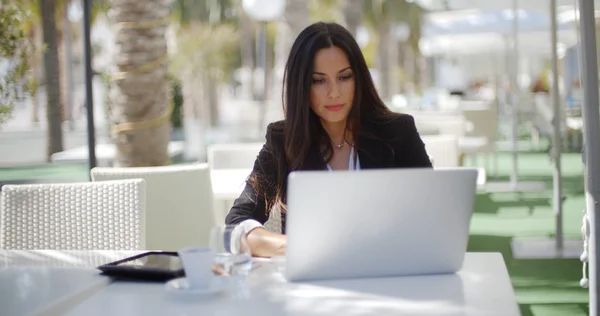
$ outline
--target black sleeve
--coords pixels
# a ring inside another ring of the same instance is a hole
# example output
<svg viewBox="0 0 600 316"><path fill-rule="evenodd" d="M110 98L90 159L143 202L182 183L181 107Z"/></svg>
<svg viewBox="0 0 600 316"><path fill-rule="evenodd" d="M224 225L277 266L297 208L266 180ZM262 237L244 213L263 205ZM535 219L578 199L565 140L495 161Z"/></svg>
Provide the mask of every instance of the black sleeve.
<svg viewBox="0 0 600 316"><path fill-rule="evenodd" d="M252 219L264 224L268 219L264 194L258 194L248 180L246 185L240 196L236 199L225 220L226 224L239 224L245 220ZM277 174L277 166L274 160L272 147L271 134L273 127L271 123L267 129L266 140L265 144L259 153L250 176L258 179L262 185L267 186L266 190L267 194L273 194L275 190Z"/></svg>
<svg viewBox="0 0 600 316"><path fill-rule="evenodd" d="M402 153L396 157L400 159L399 164L407 167L420 168L431 168L433 167L430 159L426 151L424 142L422 140L417 130L414 118L410 115L403 115L400 120L402 132L405 136L400 147Z"/></svg>

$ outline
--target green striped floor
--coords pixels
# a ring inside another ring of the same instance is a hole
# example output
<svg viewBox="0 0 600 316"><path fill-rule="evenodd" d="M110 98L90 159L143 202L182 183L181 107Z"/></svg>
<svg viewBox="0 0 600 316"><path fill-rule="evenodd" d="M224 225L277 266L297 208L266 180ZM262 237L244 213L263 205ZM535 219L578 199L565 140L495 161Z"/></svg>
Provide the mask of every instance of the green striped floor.
<svg viewBox="0 0 600 316"><path fill-rule="evenodd" d="M472 219L469 251L500 251L505 259L523 316L575 316L588 314L588 291L579 287L582 267L579 259L527 260L513 259L510 244L512 238L529 237L553 237L555 226L552 204L552 166L546 153L520 153L518 162L520 179L524 181L542 181L546 183L546 190L538 192L524 193L478 193L476 203L476 210ZM564 231L567 238L580 238L581 216L585 203L584 199L583 168L580 154L564 154L562 158L563 184L563 193L566 198L564 205ZM496 177L490 169L488 181L507 181L511 167L511 158L509 154L503 153L498 156L498 171ZM479 165L485 165L482 158Z"/></svg>

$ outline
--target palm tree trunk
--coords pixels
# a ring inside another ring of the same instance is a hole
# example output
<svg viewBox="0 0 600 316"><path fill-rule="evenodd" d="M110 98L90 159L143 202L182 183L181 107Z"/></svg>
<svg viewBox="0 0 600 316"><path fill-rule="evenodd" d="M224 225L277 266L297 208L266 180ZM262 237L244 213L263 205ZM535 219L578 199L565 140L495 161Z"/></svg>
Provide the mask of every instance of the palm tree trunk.
<svg viewBox="0 0 600 316"><path fill-rule="evenodd" d="M169 161L168 146L170 139L170 121L167 115L170 107L169 86L166 61L167 45L165 36L166 28L164 24L145 27L141 23L145 24L163 20L168 16L170 8L170 0L157 0L152 2L135 0L112 0L113 16L116 28L115 36L116 42L116 77L112 83L111 96L111 116L114 123L113 138L117 149L115 165L125 167L166 165Z"/></svg>
<svg viewBox="0 0 600 316"><path fill-rule="evenodd" d="M37 92L36 92L32 95L31 100L32 105L31 112L31 123L33 123L36 127L39 123L39 101L37 96Z"/></svg>
<svg viewBox="0 0 600 316"><path fill-rule="evenodd" d="M59 79L61 86L61 92L60 94L62 107L61 114L62 112L62 117L61 121L64 122L67 120L66 95L67 84L66 73L66 49L65 44L64 35L61 30L57 30L57 41L58 53L59 69L61 70L59 74Z"/></svg>
<svg viewBox="0 0 600 316"><path fill-rule="evenodd" d="M31 70L30 74L32 82L33 82L37 85L41 80L41 75L42 73L40 69L41 61L41 57L40 50L34 50L32 54L29 57L29 65ZM40 120L39 119L39 104L38 93L37 88L31 97L31 122L34 125L38 125ZM37 23L33 25L29 33L29 37L32 42L36 48L43 46L43 41L41 38L42 30L40 25Z"/></svg>
<svg viewBox="0 0 600 316"><path fill-rule="evenodd" d="M216 128L219 124L219 100L219 86L216 79L207 72L205 71L203 72L205 95L205 102L208 102L207 107L209 115L210 125L211 128Z"/></svg>
<svg viewBox="0 0 600 316"><path fill-rule="evenodd" d="M64 55L63 62L63 66L64 73L62 82L64 87L64 98L66 119L69 123L69 129L74 130L73 121L73 88L74 90L72 67L71 26L68 16L68 10L64 9L63 12L63 42L61 46L63 49Z"/></svg>
<svg viewBox="0 0 600 316"><path fill-rule="evenodd" d="M409 86L415 87L414 80L414 67L415 65L413 57L413 51L411 46L409 42L404 42L402 46L403 54L404 56L402 65L405 70L406 78L405 83L405 87L408 83Z"/></svg>
<svg viewBox="0 0 600 316"><path fill-rule="evenodd" d="M420 51L419 42L421 38L421 31L423 16L423 10L419 6L412 2L409 8L409 18L410 34L408 40L412 49L411 53L414 61L414 82L415 86L419 91L422 86L423 70L423 58Z"/></svg>
<svg viewBox="0 0 600 316"><path fill-rule="evenodd" d="M44 52L44 63L46 83L47 103L46 109L47 127L47 160L49 161L52 154L59 152L63 150L62 120L62 108L60 92L60 69L59 67L57 30L55 18L55 0L40 0L40 5L42 17L43 33L43 39L46 46Z"/></svg>
<svg viewBox="0 0 600 316"><path fill-rule="evenodd" d="M421 56L419 51L413 51L414 68L414 82L415 86L419 91L422 87L423 69L422 65L423 63L423 57Z"/></svg>
<svg viewBox="0 0 600 316"><path fill-rule="evenodd" d="M241 29L242 34L240 47L241 51L242 68L251 71L248 78L242 78L242 86L244 99L254 100L254 77L253 75L255 71L254 52L255 42L255 28L251 19L245 14L240 6L238 9L240 17ZM244 81L248 79L248 82Z"/></svg>

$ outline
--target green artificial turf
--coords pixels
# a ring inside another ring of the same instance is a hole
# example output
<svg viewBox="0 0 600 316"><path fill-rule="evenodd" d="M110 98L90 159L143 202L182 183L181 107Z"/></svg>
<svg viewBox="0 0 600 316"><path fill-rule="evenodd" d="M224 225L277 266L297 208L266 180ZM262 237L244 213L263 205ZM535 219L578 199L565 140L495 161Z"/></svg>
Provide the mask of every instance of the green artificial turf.
<svg viewBox="0 0 600 316"><path fill-rule="evenodd" d="M520 153L518 162L520 181L543 181L546 185L546 189L539 192L515 193L478 193L476 200L476 209L471 222L471 232L468 247L469 251L486 251L501 252L504 257L523 316L575 316L588 314L588 291L579 287L582 270L582 263L577 259L519 260L513 258L510 244L513 238L546 237L554 237L555 223L552 201L552 165L546 153ZM566 238L581 238L580 232L582 212L585 205L584 190L583 167L580 154L563 154L562 159L562 169L563 195L566 199L563 208L563 230ZM507 153L498 154L498 169L495 176L493 170L488 170L488 181L508 181L511 168L511 156ZM478 165L483 166L485 161L481 160Z"/></svg>

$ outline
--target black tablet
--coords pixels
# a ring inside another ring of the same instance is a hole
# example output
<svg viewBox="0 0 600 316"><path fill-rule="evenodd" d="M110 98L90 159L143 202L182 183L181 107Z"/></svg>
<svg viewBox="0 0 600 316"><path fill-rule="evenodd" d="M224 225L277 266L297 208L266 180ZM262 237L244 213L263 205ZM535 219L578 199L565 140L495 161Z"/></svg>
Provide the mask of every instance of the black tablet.
<svg viewBox="0 0 600 316"><path fill-rule="evenodd" d="M179 256L176 252L171 252L151 251L99 266L98 268L104 274L112 277L124 279L132 279L152 281L166 281L174 278L181 277L185 275Z"/></svg>

